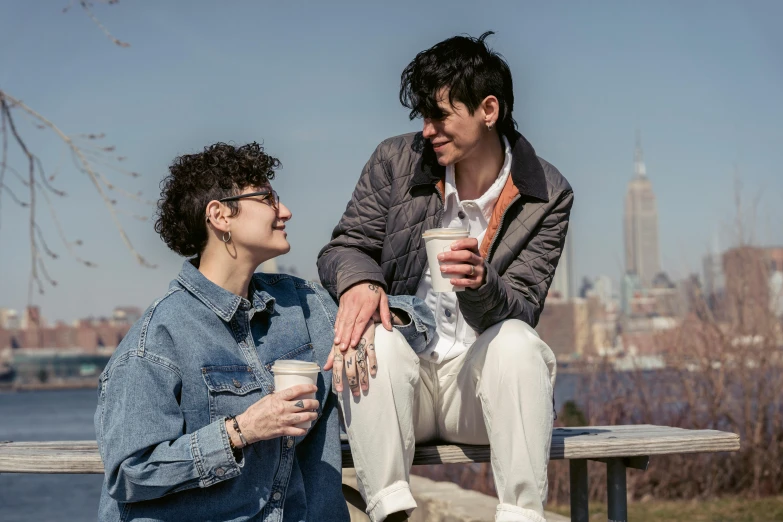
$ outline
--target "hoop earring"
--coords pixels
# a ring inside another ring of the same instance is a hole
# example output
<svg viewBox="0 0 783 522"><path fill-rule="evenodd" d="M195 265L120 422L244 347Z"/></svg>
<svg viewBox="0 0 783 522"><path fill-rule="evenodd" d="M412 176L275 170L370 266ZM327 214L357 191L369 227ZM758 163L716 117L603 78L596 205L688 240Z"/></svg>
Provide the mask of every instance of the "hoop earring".
<svg viewBox="0 0 783 522"><path fill-rule="evenodd" d="M227 244L228 243L231 241L231 233L229 230L227 233L223 233L222 237L222 241ZM226 237L226 234L228 234L228 237Z"/></svg>
<svg viewBox="0 0 783 522"><path fill-rule="evenodd" d="M488 131L491 131L493 129L493 125L495 124L491 123L488 123L487 126Z"/></svg>

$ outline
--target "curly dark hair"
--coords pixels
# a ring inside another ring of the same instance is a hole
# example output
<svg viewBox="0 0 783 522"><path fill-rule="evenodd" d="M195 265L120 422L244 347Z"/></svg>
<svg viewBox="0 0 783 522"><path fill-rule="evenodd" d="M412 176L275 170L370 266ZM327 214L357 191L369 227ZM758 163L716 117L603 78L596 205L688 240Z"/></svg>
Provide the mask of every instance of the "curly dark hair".
<svg viewBox="0 0 783 522"><path fill-rule="evenodd" d="M516 123L512 116L514 101L512 78L510 70L502 55L490 49L484 40L495 32L489 31L477 38L466 36L456 36L438 43L432 47L417 54L402 73L399 97L401 104L410 110L409 116L411 120L419 117L439 119L444 116L437 103L437 95L443 87L449 88L449 102L453 105L455 101L464 103L471 116L486 97L492 94L498 99L500 114L497 124L498 132L507 135L516 130Z"/></svg>
<svg viewBox="0 0 783 522"><path fill-rule="evenodd" d="M210 201L240 194L247 187L262 187L275 177L274 170L281 167L280 160L266 154L263 146L255 142L241 146L236 146L220 142L204 148L201 153L178 156L169 167L169 173L161 182L161 196L157 204L155 230L171 250L185 257L199 256L207 244L206 207ZM239 212L239 205L235 200L225 203L231 210L233 216Z"/></svg>

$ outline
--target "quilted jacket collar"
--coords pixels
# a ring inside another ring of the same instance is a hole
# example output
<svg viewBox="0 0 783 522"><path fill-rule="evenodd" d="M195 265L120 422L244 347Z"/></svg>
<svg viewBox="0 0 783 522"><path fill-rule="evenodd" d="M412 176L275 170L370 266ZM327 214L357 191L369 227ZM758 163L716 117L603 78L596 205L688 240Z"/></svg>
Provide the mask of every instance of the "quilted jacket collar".
<svg viewBox="0 0 783 522"><path fill-rule="evenodd" d="M507 137L512 148L511 178L519 193L545 202L549 201L547 182L544 171L532 145L519 133L515 131ZM438 163L433 149L429 140L424 139L421 133L417 133L414 138L412 148L421 155L415 165L413 175L411 179L411 187L419 185L435 184L445 178L445 168Z"/></svg>

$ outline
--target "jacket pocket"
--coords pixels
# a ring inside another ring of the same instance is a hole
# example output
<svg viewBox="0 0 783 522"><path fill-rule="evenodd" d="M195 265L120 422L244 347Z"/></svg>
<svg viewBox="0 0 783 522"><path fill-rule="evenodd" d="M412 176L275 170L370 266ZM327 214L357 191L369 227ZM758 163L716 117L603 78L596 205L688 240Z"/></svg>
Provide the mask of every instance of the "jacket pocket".
<svg viewBox="0 0 783 522"><path fill-rule="evenodd" d="M314 348L311 343L307 343L297 348L289 351L282 355L269 359L265 363L265 369L270 372L272 367L277 360L294 360L310 362L314 362Z"/></svg>
<svg viewBox="0 0 783 522"><path fill-rule="evenodd" d="M263 384L250 366L234 365L232 366L207 366L202 368L202 376L208 389L209 397L210 422L232 415L243 413L246 409L266 395Z"/></svg>

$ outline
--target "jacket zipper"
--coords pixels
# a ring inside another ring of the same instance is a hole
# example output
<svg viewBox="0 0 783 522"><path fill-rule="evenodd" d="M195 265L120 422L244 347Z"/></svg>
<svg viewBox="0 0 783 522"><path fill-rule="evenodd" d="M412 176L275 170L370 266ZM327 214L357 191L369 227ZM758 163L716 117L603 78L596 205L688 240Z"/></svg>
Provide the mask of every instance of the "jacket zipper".
<svg viewBox="0 0 783 522"><path fill-rule="evenodd" d="M504 211L499 222L497 229L493 238L490 244L487 255L487 261L491 258L494 248L495 244L497 240L503 224L505 218L508 211L513 205L520 197L518 194L509 204Z"/></svg>

